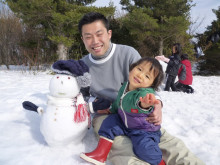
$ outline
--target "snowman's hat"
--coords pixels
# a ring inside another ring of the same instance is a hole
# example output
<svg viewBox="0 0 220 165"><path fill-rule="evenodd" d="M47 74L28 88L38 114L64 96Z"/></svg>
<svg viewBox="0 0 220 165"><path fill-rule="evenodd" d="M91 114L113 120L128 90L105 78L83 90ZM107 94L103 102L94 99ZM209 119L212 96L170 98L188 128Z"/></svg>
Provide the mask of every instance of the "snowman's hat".
<svg viewBox="0 0 220 165"><path fill-rule="evenodd" d="M61 74L65 74L70 75L76 77L77 82L80 87L85 87L90 86L91 82L91 75L89 73L89 69L87 65L81 60L58 60L60 61L56 61L52 66L52 70L56 73Z"/></svg>

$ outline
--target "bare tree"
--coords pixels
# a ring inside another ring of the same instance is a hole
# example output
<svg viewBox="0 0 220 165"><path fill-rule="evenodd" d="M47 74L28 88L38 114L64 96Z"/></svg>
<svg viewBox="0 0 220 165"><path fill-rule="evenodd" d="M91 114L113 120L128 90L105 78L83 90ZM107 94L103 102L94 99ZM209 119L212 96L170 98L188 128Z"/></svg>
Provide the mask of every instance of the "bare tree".
<svg viewBox="0 0 220 165"><path fill-rule="evenodd" d="M2 6L0 9L0 64L6 65L6 66L9 70L9 65L12 64L17 64L21 62L21 58L18 56L22 56L21 55L19 51L19 41L21 40L22 32L22 26L20 22L20 19L15 16L6 6L2 4Z"/></svg>
<svg viewBox="0 0 220 165"><path fill-rule="evenodd" d="M189 27L188 33L191 35L194 35L195 36L198 30L204 22L205 17L202 18L198 17L194 20L193 21L192 17L190 21L191 23Z"/></svg>

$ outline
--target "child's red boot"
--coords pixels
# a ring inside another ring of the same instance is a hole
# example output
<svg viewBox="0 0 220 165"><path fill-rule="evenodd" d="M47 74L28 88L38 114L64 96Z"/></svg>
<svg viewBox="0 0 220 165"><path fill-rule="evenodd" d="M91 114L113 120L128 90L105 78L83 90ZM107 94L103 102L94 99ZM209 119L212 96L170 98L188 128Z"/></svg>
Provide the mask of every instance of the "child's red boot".
<svg viewBox="0 0 220 165"><path fill-rule="evenodd" d="M89 153L82 153L81 152L80 157L83 159L87 161L95 164L96 165L105 165L105 160L106 162L107 157L112 145L113 141L104 137L100 137L100 138L97 148L93 151Z"/></svg>
<svg viewBox="0 0 220 165"><path fill-rule="evenodd" d="M160 163L157 165L166 165L165 161L162 159Z"/></svg>

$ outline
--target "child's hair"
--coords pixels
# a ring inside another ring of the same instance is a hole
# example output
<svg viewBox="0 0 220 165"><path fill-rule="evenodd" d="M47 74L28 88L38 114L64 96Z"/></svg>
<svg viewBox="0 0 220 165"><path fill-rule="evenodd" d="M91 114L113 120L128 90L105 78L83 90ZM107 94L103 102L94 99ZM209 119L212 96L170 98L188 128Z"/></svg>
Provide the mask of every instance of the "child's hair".
<svg viewBox="0 0 220 165"><path fill-rule="evenodd" d="M181 47L180 43L176 43L172 45L176 48L175 49L177 54L181 54Z"/></svg>
<svg viewBox="0 0 220 165"><path fill-rule="evenodd" d="M129 68L129 72L135 67L138 65L139 65L144 62L152 64L151 65L149 70L154 72L155 78L151 87L155 89L154 90L158 91L159 87L163 81L164 77L164 73L162 67L162 66L159 62L159 61L153 58L149 57L144 57L142 58L136 62L132 64Z"/></svg>
<svg viewBox="0 0 220 165"><path fill-rule="evenodd" d="M81 35L82 33L82 29L83 25L89 24L99 20L102 21L102 22L107 30L108 32L109 28L109 22L103 14L96 12L90 12L86 14L81 18L81 19L78 24L78 29Z"/></svg>

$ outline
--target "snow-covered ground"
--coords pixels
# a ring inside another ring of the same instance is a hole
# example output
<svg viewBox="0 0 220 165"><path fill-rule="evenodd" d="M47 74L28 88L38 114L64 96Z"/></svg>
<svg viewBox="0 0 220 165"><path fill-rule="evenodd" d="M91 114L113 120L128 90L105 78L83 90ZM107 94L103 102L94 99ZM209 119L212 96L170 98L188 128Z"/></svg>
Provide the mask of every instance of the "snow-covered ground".
<svg viewBox="0 0 220 165"><path fill-rule="evenodd" d="M52 76L46 73L49 72L35 72L35 74L25 71L11 71L1 70L0 73L0 164L3 165L53 165L77 165L88 164L79 158L80 149L75 146L69 146L61 148L52 148L47 146L40 132L40 117L36 112L26 111L22 108L22 102L26 100L31 101L40 106L46 109L46 95L49 91L48 86ZM208 165L217 165L220 161L220 77L214 76L210 77L194 76L193 87L195 90L195 94L189 94L178 92L170 92L160 91L159 93L163 101L163 121L162 125L167 131L183 140L193 153L194 153ZM87 134L83 142L86 151L90 151L96 147L97 142L92 129L90 129Z"/></svg>

